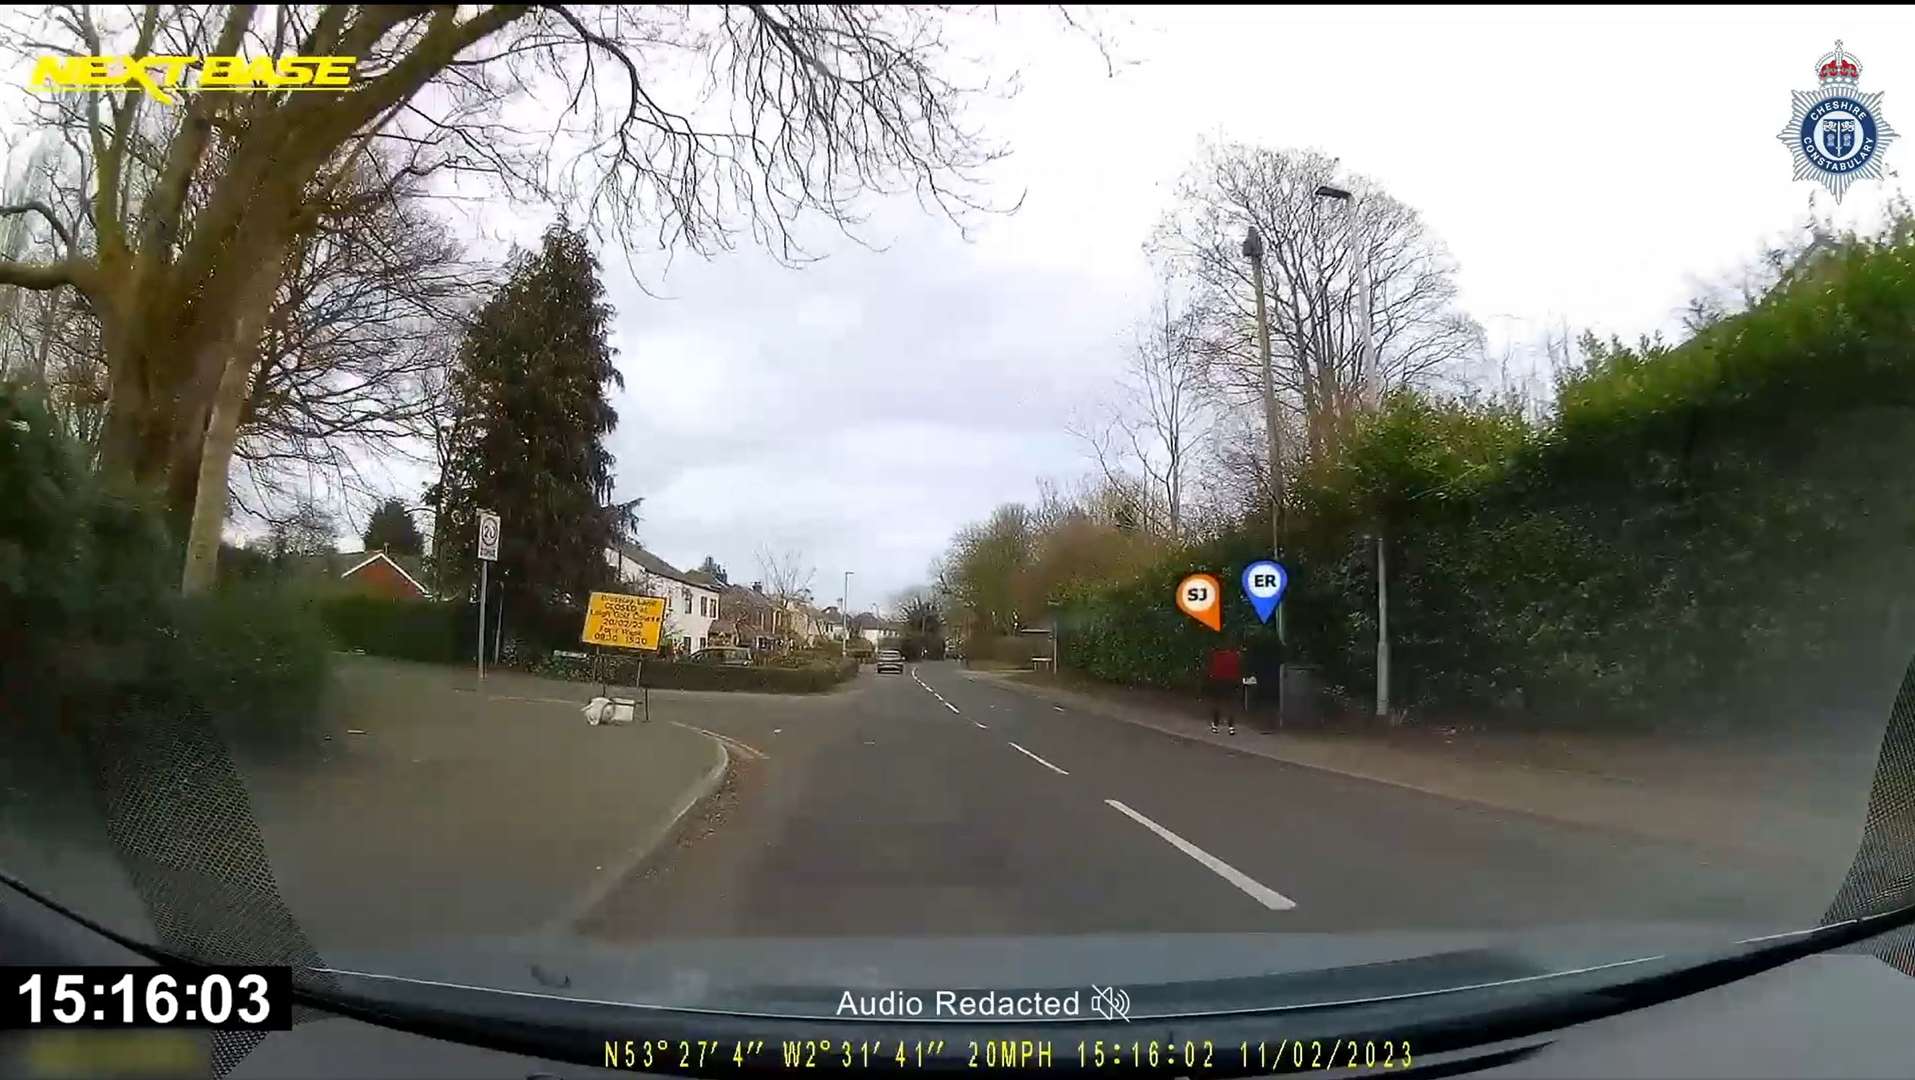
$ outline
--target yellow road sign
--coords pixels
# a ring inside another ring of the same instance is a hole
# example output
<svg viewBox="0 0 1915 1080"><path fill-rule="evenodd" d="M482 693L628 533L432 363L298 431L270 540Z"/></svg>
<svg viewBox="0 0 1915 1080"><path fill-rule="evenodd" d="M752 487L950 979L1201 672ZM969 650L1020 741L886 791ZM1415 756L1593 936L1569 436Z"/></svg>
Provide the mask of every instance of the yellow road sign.
<svg viewBox="0 0 1915 1080"><path fill-rule="evenodd" d="M656 649L659 644L666 600L659 597L593 592L590 598L581 638L585 643L646 650Z"/></svg>

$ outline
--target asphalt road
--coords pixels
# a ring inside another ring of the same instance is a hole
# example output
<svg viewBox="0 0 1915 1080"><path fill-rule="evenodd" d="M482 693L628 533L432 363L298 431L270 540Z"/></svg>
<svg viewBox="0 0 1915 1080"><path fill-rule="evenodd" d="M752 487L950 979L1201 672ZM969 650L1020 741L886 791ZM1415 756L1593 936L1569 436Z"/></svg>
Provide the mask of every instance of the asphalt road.
<svg viewBox="0 0 1915 1080"><path fill-rule="evenodd" d="M1741 856L1546 820L1275 761L1065 709L966 674L952 663L917 664L903 676L863 673L852 689L803 701L744 695L702 695L660 716L735 739L735 776L682 841L614 891L578 925L587 936L622 942L713 936L874 936L1464 929L1507 929L1581 923L1681 923L1783 929L1817 922L1848 863L1850 852L1811 852L1798 859Z"/></svg>

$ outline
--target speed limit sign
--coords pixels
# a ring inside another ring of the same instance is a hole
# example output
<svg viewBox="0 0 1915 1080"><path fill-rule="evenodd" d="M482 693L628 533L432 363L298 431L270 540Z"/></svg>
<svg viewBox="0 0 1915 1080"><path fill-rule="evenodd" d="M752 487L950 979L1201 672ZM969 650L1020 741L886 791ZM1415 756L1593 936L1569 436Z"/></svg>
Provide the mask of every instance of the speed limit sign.
<svg viewBox="0 0 1915 1080"><path fill-rule="evenodd" d="M497 561L500 539L500 519L497 514L487 510L480 510L478 514L479 524L478 547L478 558L487 561Z"/></svg>

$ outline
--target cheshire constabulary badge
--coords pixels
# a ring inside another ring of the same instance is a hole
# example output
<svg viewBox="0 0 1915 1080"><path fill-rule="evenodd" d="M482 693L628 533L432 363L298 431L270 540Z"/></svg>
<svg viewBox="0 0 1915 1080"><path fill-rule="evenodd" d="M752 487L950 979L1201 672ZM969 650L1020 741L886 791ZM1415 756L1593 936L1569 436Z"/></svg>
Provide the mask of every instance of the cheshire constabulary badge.
<svg viewBox="0 0 1915 1080"><path fill-rule="evenodd" d="M1816 66L1819 89L1792 92L1793 115L1788 125L1777 138L1789 146L1794 160L1794 180L1814 179L1826 186L1839 203L1850 184L1859 179L1883 177L1882 151L1897 135L1881 117L1881 93L1862 93L1858 87L1862 66L1838 39L1834 50L1821 57Z"/></svg>

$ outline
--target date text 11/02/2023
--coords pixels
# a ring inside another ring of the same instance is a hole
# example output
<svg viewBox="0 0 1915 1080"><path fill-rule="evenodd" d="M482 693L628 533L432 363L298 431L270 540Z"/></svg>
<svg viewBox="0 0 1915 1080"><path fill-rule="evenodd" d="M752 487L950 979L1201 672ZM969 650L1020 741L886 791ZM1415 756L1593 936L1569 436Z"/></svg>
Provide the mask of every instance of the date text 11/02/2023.
<svg viewBox="0 0 1915 1080"><path fill-rule="evenodd" d="M970 1069L1041 1069L1073 1065L1082 1068L1179 1068L1197 1071L1219 1068L1283 1071L1408 1069L1413 1062L1408 1040L1280 1039L1219 1045L1210 1040L1084 1040L1058 1045L1046 1040L891 1041L873 1040L605 1040L603 1067L649 1071L704 1071L723 1068L866 1069L944 1068L961 1060Z"/></svg>

